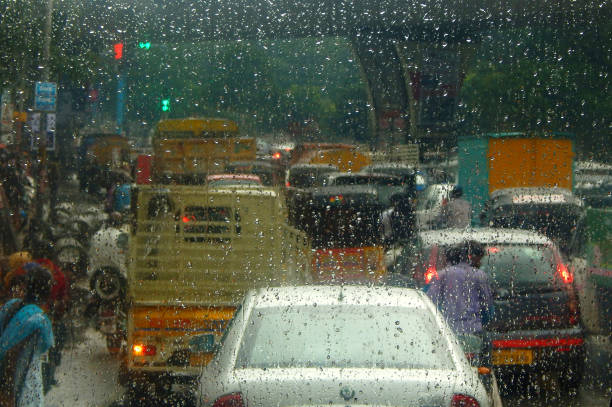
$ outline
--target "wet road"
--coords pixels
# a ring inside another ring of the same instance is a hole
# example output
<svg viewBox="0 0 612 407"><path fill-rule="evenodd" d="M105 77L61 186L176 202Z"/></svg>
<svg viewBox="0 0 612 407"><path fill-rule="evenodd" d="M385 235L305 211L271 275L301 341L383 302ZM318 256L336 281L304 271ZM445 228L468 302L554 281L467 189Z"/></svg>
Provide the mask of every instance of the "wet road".
<svg viewBox="0 0 612 407"><path fill-rule="evenodd" d="M47 407L88 407L92 406L101 407L111 406L116 407L127 405L122 399L124 390L117 381L119 361L116 357L110 356L106 350L104 339L100 334L89 328L79 335L77 343L68 345L63 354L62 364L58 369L56 376L58 383L47 395ZM520 394L513 394L504 398L504 405L510 407L557 407L561 406L576 407L609 407L612 393L611 383L605 383L597 378L587 375L579 392L574 398L562 394L552 381L543 380L537 385L526 389ZM151 402L151 407L158 404Z"/></svg>

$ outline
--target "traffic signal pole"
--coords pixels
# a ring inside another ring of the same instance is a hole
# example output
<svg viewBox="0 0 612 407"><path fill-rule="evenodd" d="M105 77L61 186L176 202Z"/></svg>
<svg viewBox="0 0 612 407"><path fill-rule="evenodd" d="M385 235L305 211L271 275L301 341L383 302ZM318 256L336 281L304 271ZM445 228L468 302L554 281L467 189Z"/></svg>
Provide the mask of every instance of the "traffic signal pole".
<svg viewBox="0 0 612 407"><path fill-rule="evenodd" d="M124 70L124 42L114 43L113 52L114 50L114 58L117 63L117 83L116 106L116 133L120 135L123 131L124 117L127 75Z"/></svg>
<svg viewBox="0 0 612 407"><path fill-rule="evenodd" d="M124 116L125 101L126 91L126 75L123 71L122 64L120 64L117 79L117 87L116 110L116 130L117 134L121 134L123 130Z"/></svg>

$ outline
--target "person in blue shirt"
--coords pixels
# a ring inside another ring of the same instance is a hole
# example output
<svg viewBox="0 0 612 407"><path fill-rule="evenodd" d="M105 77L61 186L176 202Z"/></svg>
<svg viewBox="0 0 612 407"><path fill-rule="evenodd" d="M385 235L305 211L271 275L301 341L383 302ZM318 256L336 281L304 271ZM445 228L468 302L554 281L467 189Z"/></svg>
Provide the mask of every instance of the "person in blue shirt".
<svg viewBox="0 0 612 407"><path fill-rule="evenodd" d="M23 299L13 299L7 302L0 310L0 366L5 367L2 373L12 376L12 383L8 389L4 388L0 389L6 398L9 392L11 399L10 404L19 407L44 407L44 400L42 374L42 357L54 344L54 340L51 322L41 307L48 302L53 282L53 275L43 267L36 266L28 270L25 279L25 293ZM15 358L9 358L13 351Z"/></svg>
<svg viewBox="0 0 612 407"><path fill-rule="evenodd" d="M493 309L492 298L492 289L487 275L479 268L481 259L485 254L483 246L476 242L466 242L465 245L450 248L447 252L447 260L448 266L440 271L437 278L433 278L427 290L427 294L434 304L436 304L453 330L457 334L483 334L483 323L489 319Z"/></svg>

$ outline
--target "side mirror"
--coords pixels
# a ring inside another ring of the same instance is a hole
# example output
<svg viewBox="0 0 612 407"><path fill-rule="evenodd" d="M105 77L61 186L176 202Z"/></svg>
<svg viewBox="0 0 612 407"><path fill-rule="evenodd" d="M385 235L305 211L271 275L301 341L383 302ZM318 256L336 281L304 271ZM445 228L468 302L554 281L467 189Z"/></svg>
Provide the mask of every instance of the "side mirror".
<svg viewBox="0 0 612 407"><path fill-rule="evenodd" d="M189 340L189 349L194 353L213 353L216 349L215 340L213 334L206 334L202 335L198 335L193 337Z"/></svg>

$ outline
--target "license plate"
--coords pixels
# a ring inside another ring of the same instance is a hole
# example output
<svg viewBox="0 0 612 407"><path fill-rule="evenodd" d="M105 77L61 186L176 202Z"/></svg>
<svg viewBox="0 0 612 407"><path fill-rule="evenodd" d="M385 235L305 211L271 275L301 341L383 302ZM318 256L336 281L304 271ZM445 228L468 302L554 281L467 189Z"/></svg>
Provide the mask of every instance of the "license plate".
<svg viewBox="0 0 612 407"><path fill-rule="evenodd" d="M505 349L503 350L494 350L492 354L492 361L493 365L530 365L533 361L533 350L527 349Z"/></svg>

